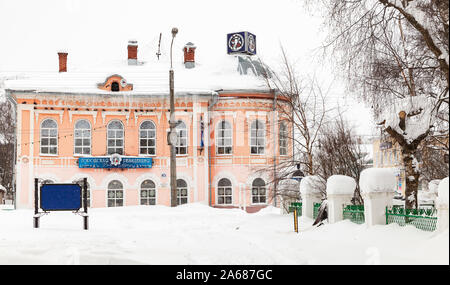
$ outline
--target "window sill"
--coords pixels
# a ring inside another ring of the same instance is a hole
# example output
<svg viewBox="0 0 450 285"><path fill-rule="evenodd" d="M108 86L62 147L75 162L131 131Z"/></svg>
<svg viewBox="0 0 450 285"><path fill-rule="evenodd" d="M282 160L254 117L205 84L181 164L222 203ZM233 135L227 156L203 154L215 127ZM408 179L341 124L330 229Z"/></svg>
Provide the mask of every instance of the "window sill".
<svg viewBox="0 0 450 285"><path fill-rule="evenodd" d="M39 154L39 156L46 157L57 157L60 155L56 154Z"/></svg>

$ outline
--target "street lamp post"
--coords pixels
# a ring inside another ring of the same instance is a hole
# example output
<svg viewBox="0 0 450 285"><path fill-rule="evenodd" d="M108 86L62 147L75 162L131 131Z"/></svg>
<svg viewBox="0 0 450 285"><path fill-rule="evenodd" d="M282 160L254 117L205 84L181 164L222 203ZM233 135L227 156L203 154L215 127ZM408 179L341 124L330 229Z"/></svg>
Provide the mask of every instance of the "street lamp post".
<svg viewBox="0 0 450 285"><path fill-rule="evenodd" d="M170 146L170 174L171 196L171 207L177 206L177 197L176 174L176 148L175 150L177 140L177 136L175 128L176 126L175 116L174 99L174 73L172 65L172 48L174 39L178 31L178 28L172 28L172 40L170 50L170 62L171 64L169 73L170 89L170 118L169 122L170 128L170 132L168 138L168 142Z"/></svg>

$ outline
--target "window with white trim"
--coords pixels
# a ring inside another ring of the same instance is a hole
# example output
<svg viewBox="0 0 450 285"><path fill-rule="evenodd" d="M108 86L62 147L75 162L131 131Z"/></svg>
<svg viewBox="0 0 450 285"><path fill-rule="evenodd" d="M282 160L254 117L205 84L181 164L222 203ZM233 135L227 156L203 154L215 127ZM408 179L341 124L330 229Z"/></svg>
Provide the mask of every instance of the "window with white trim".
<svg viewBox="0 0 450 285"><path fill-rule="evenodd" d="M221 205L228 204L232 204L232 184L230 180L226 178L223 178L219 180L217 190L217 203Z"/></svg>
<svg viewBox="0 0 450 285"><path fill-rule="evenodd" d="M88 120L80 120L75 123L74 136L74 154L77 155L90 155L91 153L91 126Z"/></svg>
<svg viewBox="0 0 450 285"><path fill-rule="evenodd" d="M82 179L77 180L73 181L74 184L78 184L81 188L82 197L82 201L84 201L84 180ZM87 206L90 207L90 186L88 182L87 183Z"/></svg>
<svg viewBox="0 0 450 285"><path fill-rule="evenodd" d="M252 203L256 204L257 203L266 203L266 186L264 180L260 178L257 178L253 181L252 186Z"/></svg>
<svg viewBox="0 0 450 285"><path fill-rule="evenodd" d="M116 207L123 206L123 196L124 198L123 186L121 182L117 180L112 180L114 181L109 182L107 189L108 193L107 194L107 206L110 207Z"/></svg>
<svg viewBox="0 0 450 285"><path fill-rule="evenodd" d="M187 182L182 179L177 179L177 205L187 204L188 202L188 195Z"/></svg>
<svg viewBox="0 0 450 285"><path fill-rule="evenodd" d="M259 120L256 120L251 123L250 140L251 154L264 154L265 146L265 126L263 122Z"/></svg>
<svg viewBox="0 0 450 285"><path fill-rule="evenodd" d="M232 152L232 146L233 142L232 133L232 128L230 123L224 120L219 122L217 129L216 144L216 150L217 154L231 154Z"/></svg>
<svg viewBox="0 0 450 285"><path fill-rule="evenodd" d="M46 119L41 123L40 136L40 153L45 155L48 154L52 154L56 155L58 152L58 127L56 121L52 119Z"/></svg>
<svg viewBox="0 0 450 285"><path fill-rule="evenodd" d="M280 155L287 155L287 136L288 138L287 128L285 123L281 122L279 128L279 149Z"/></svg>
<svg viewBox="0 0 450 285"><path fill-rule="evenodd" d="M124 151L124 128L122 122L121 122L117 120L113 120L108 124L107 129L107 154L110 155L115 153L123 155Z"/></svg>
<svg viewBox="0 0 450 285"><path fill-rule="evenodd" d="M156 205L156 190L155 183L151 180L146 180L141 183L140 196L140 201L141 205Z"/></svg>
<svg viewBox="0 0 450 285"><path fill-rule="evenodd" d="M156 129L155 124L151 121L145 121L141 123L139 133L139 140L140 152L138 152L142 155L155 155L156 153Z"/></svg>
<svg viewBox="0 0 450 285"><path fill-rule="evenodd" d="M176 149L176 155L183 155L187 154L187 139L188 141L187 135L187 131L186 124L183 122L181 122L176 128L177 138L177 142L175 147Z"/></svg>

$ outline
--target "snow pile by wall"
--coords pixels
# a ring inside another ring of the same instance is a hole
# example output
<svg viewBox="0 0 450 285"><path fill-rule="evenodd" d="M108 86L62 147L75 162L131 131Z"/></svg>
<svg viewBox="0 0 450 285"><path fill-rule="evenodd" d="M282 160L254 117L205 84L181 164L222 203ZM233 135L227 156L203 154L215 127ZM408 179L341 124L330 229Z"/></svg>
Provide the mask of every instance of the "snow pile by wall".
<svg viewBox="0 0 450 285"><path fill-rule="evenodd" d="M362 193L377 192L394 192L396 188L397 180L392 170L391 169L375 168L369 168L362 171L360 177L360 187Z"/></svg>
<svg viewBox="0 0 450 285"><path fill-rule="evenodd" d="M348 176L342 175L333 175L327 179L327 189L326 187L327 194L353 194L356 188L356 182L354 178Z"/></svg>
<svg viewBox="0 0 450 285"><path fill-rule="evenodd" d="M449 202L449 177L445 177L439 184L438 191L438 199L437 197L438 204L442 205L446 205L448 208Z"/></svg>
<svg viewBox="0 0 450 285"><path fill-rule="evenodd" d="M300 192L301 194L320 193L320 187L323 182L324 184L324 180L318 176L306 176L301 180L300 185Z"/></svg>

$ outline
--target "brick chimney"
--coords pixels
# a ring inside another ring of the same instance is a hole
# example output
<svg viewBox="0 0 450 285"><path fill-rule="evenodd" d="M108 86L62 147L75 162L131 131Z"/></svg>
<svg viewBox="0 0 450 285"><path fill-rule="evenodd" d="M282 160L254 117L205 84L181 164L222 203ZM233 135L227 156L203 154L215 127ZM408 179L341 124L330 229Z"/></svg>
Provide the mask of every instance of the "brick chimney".
<svg viewBox="0 0 450 285"><path fill-rule="evenodd" d="M196 47L192 42L188 42L184 47L183 49L184 53L184 63L186 68L194 68L195 66L195 51Z"/></svg>
<svg viewBox="0 0 450 285"><path fill-rule="evenodd" d="M129 40L127 50L128 48L128 65L137 65L137 57L138 45L136 40Z"/></svg>
<svg viewBox="0 0 450 285"><path fill-rule="evenodd" d="M58 51L59 63L59 72L67 72L67 59L68 53L66 52L61 52L63 51L59 52Z"/></svg>

